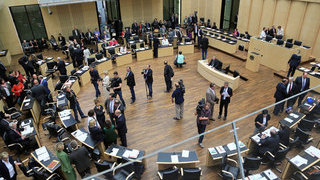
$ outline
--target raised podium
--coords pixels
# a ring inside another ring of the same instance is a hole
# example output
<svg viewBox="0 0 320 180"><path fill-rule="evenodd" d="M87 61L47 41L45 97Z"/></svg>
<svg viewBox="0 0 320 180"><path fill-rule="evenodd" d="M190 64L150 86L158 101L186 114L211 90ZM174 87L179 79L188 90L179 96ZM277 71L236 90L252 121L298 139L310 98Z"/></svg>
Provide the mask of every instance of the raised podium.
<svg viewBox="0 0 320 180"><path fill-rule="evenodd" d="M247 69L254 72L258 72L259 70L259 69L261 58L262 55L256 52L250 52L247 58L246 63L246 67L245 65L246 69Z"/></svg>

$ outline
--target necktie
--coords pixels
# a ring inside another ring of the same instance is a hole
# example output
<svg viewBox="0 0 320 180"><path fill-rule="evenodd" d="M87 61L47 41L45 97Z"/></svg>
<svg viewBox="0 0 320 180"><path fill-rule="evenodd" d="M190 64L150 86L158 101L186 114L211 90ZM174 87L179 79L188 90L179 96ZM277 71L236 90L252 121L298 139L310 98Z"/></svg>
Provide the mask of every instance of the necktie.
<svg viewBox="0 0 320 180"><path fill-rule="evenodd" d="M21 135L16 129L15 131L20 137Z"/></svg>

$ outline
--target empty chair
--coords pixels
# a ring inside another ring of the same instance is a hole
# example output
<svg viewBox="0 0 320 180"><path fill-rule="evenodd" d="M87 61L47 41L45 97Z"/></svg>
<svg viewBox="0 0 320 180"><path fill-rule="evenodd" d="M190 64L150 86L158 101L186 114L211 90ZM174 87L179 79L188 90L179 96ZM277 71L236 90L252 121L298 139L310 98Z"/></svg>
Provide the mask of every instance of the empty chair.
<svg viewBox="0 0 320 180"><path fill-rule="evenodd" d="M262 160L261 158L251 157L244 157L244 160L243 167L245 171L245 176L251 175L249 173L250 170L258 170L260 166Z"/></svg>
<svg viewBox="0 0 320 180"><path fill-rule="evenodd" d="M95 63L95 58L93 57L89 57L88 59L87 57L88 66L90 66L94 61Z"/></svg>
<svg viewBox="0 0 320 180"><path fill-rule="evenodd" d="M281 35L276 35L276 39L280 40L281 39L284 37Z"/></svg>
<svg viewBox="0 0 320 180"><path fill-rule="evenodd" d="M272 153L268 151L265 153L266 159L267 157L270 161L270 164L271 168L275 168L278 172L282 173L282 171L276 167L279 165L280 165L282 160L285 159L286 155L289 151L289 147L288 147L280 150L277 150L279 151L275 154L272 154Z"/></svg>
<svg viewBox="0 0 320 180"><path fill-rule="evenodd" d="M303 144L309 144L307 143L311 142L312 138L310 138L310 134L309 134L306 132L305 132L298 127L297 126L295 133L294 138L295 136L295 141L298 137L299 138L297 143L296 146L298 147L302 147Z"/></svg>
<svg viewBox="0 0 320 180"><path fill-rule="evenodd" d="M77 71L78 70L74 69L70 72L71 75L75 75L75 74Z"/></svg>
<svg viewBox="0 0 320 180"><path fill-rule="evenodd" d="M293 44L287 41L287 43L285 45L286 48L292 48L293 46Z"/></svg>
<svg viewBox="0 0 320 180"><path fill-rule="evenodd" d="M299 122L298 126L301 130L306 131L311 131L313 128L315 124L315 121L307 120L308 119L303 119Z"/></svg>
<svg viewBox="0 0 320 180"><path fill-rule="evenodd" d="M95 56L96 59L99 60L103 58L103 54L101 53L97 53ZM79 69L81 69L80 66Z"/></svg>
<svg viewBox="0 0 320 180"><path fill-rule="evenodd" d="M269 42L274 38L272 36L268 35L267 35L265 39L265 41Z"/></svg>
<svg viewBox="0 0 320 180"><path fill-rule="evenodd" d="M292 43L293 43L293 39L287 39L287 42Z"/></svg>
<svg viewBox="0 0 320 180"><path fill-rule="evenodd" d="M114 163L106 161L102 161L102 163L99 159L98 161L95 161L94 163L96 167L97 171L97 172L101 172L112 168L115 167L116 163ZM107 178L112 178L112 172L107 173L103 174L105 177L105 178L109 179Z"/></svg>
<svg viewBox="0 0 320 180"><path fill-rule="evenodd" d="M116 180L129 180L133 179L135 171L134 173L133 169L133 164L129 164L125 166L121 167L118 166L121 166L122 164L121 162L114 170L113 173L113 179ZM119 167L120 168L116 168L118 167Z"/></svg>
<svg viewBox="0 0 320 180"><path fill-rule="evenodd" d="M140 48L144 48L144 43L140 43Z"/></svg>
<svg viewBox="0 0 320 180"><path fill-rule="evenodd" d="M280 39L277 40L277 45L283 45L284 43L284 41Z"/></svg>
<svg viewBox="0 0 320 180"><path fill-rule="evenodd" d="M181 172L182 180L200 180L200 176L202 175L202 171L201 168L181 168Z"/></svg>
<svg viewBox="0 0 320 180"><path fill-rule="evenodd" d="M178 180L179 178L179 170L178 168L174 166L174 167L159 171L158 172L159 178L162 180Z"/></svg>
<svg viewBox="0 0 320 180"><path fill-rule="evenodd" d="M233 180L237 179L239 172L239 168L237 166L237 162L235 160L228 158L227 157L226 153L222 158L221 171L221 175L223 179L228 180ZM234 165L231 165L230 162L234 163Z"/></svg>
<svg viewBox="0 0 320 180"><path fill-rule="evenodd" d="M300 41L295 40L294 43L294 45L301 46L302 44L302 42Z"/></svg>
<svg viewBox="0 0 320 180"><path fill-rule="evenodd" d="M54 73L55 72L55 68L57 64L55 61L50 61L52 62L47 62L47 66L48 70L47 68L46 74L50 74L49 75Z"/></svg>

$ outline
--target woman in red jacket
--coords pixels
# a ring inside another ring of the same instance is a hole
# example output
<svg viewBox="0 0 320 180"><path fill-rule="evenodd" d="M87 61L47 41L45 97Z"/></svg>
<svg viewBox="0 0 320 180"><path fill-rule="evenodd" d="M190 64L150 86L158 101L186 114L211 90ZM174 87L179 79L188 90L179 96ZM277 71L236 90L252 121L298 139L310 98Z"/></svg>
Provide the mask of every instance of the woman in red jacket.
<svg viewBox="0 0 320 180"><path fill-rule="evenodd" d="M23 83L27 80L26 79L22 74L22 73L19 72L21 71L15 71L15 77L22 83Z"/></svg>
<svg viewBox="0 0 320 180"><path fill-rule="evenodd" d="M24 89L24 85L18 80L13 86L11 90L13 94L17 99L17 102L20 106L21 104L23 99L22 98L22 93Z"/></svg>

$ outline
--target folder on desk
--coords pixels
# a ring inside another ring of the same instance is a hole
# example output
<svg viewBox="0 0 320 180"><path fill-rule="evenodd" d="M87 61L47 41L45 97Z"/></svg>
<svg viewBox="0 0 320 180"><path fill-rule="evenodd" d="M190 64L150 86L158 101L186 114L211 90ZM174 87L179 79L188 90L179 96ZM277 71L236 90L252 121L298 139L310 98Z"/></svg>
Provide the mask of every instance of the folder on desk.
<svg viewBox="0 0 320 180"><path fill-rule="evenodd" d="M208 148L209 151L211 155L215 155L218 154L218 153L214 147L212 148Z"/></svg>
<svg viewBox="0 0 320 180"><path fill-rule="evenodd" d="M216 148L220 155L221 154L226 152L224 148L221 146L220 146L216 147Z"/></svg>
<svg viewBox="0 0 320 180"><path fill-rule="evenodd" d="M50 169L53 169L57 164L58 166L59 161L55 160L53 160L47 167Z"/></svg>
<svg viewBox="0 0 320 180"><path fill-rule="evenodd" d="M174 163L178 163L179 162L178 155L171 155L171 162Z"/></svg>

